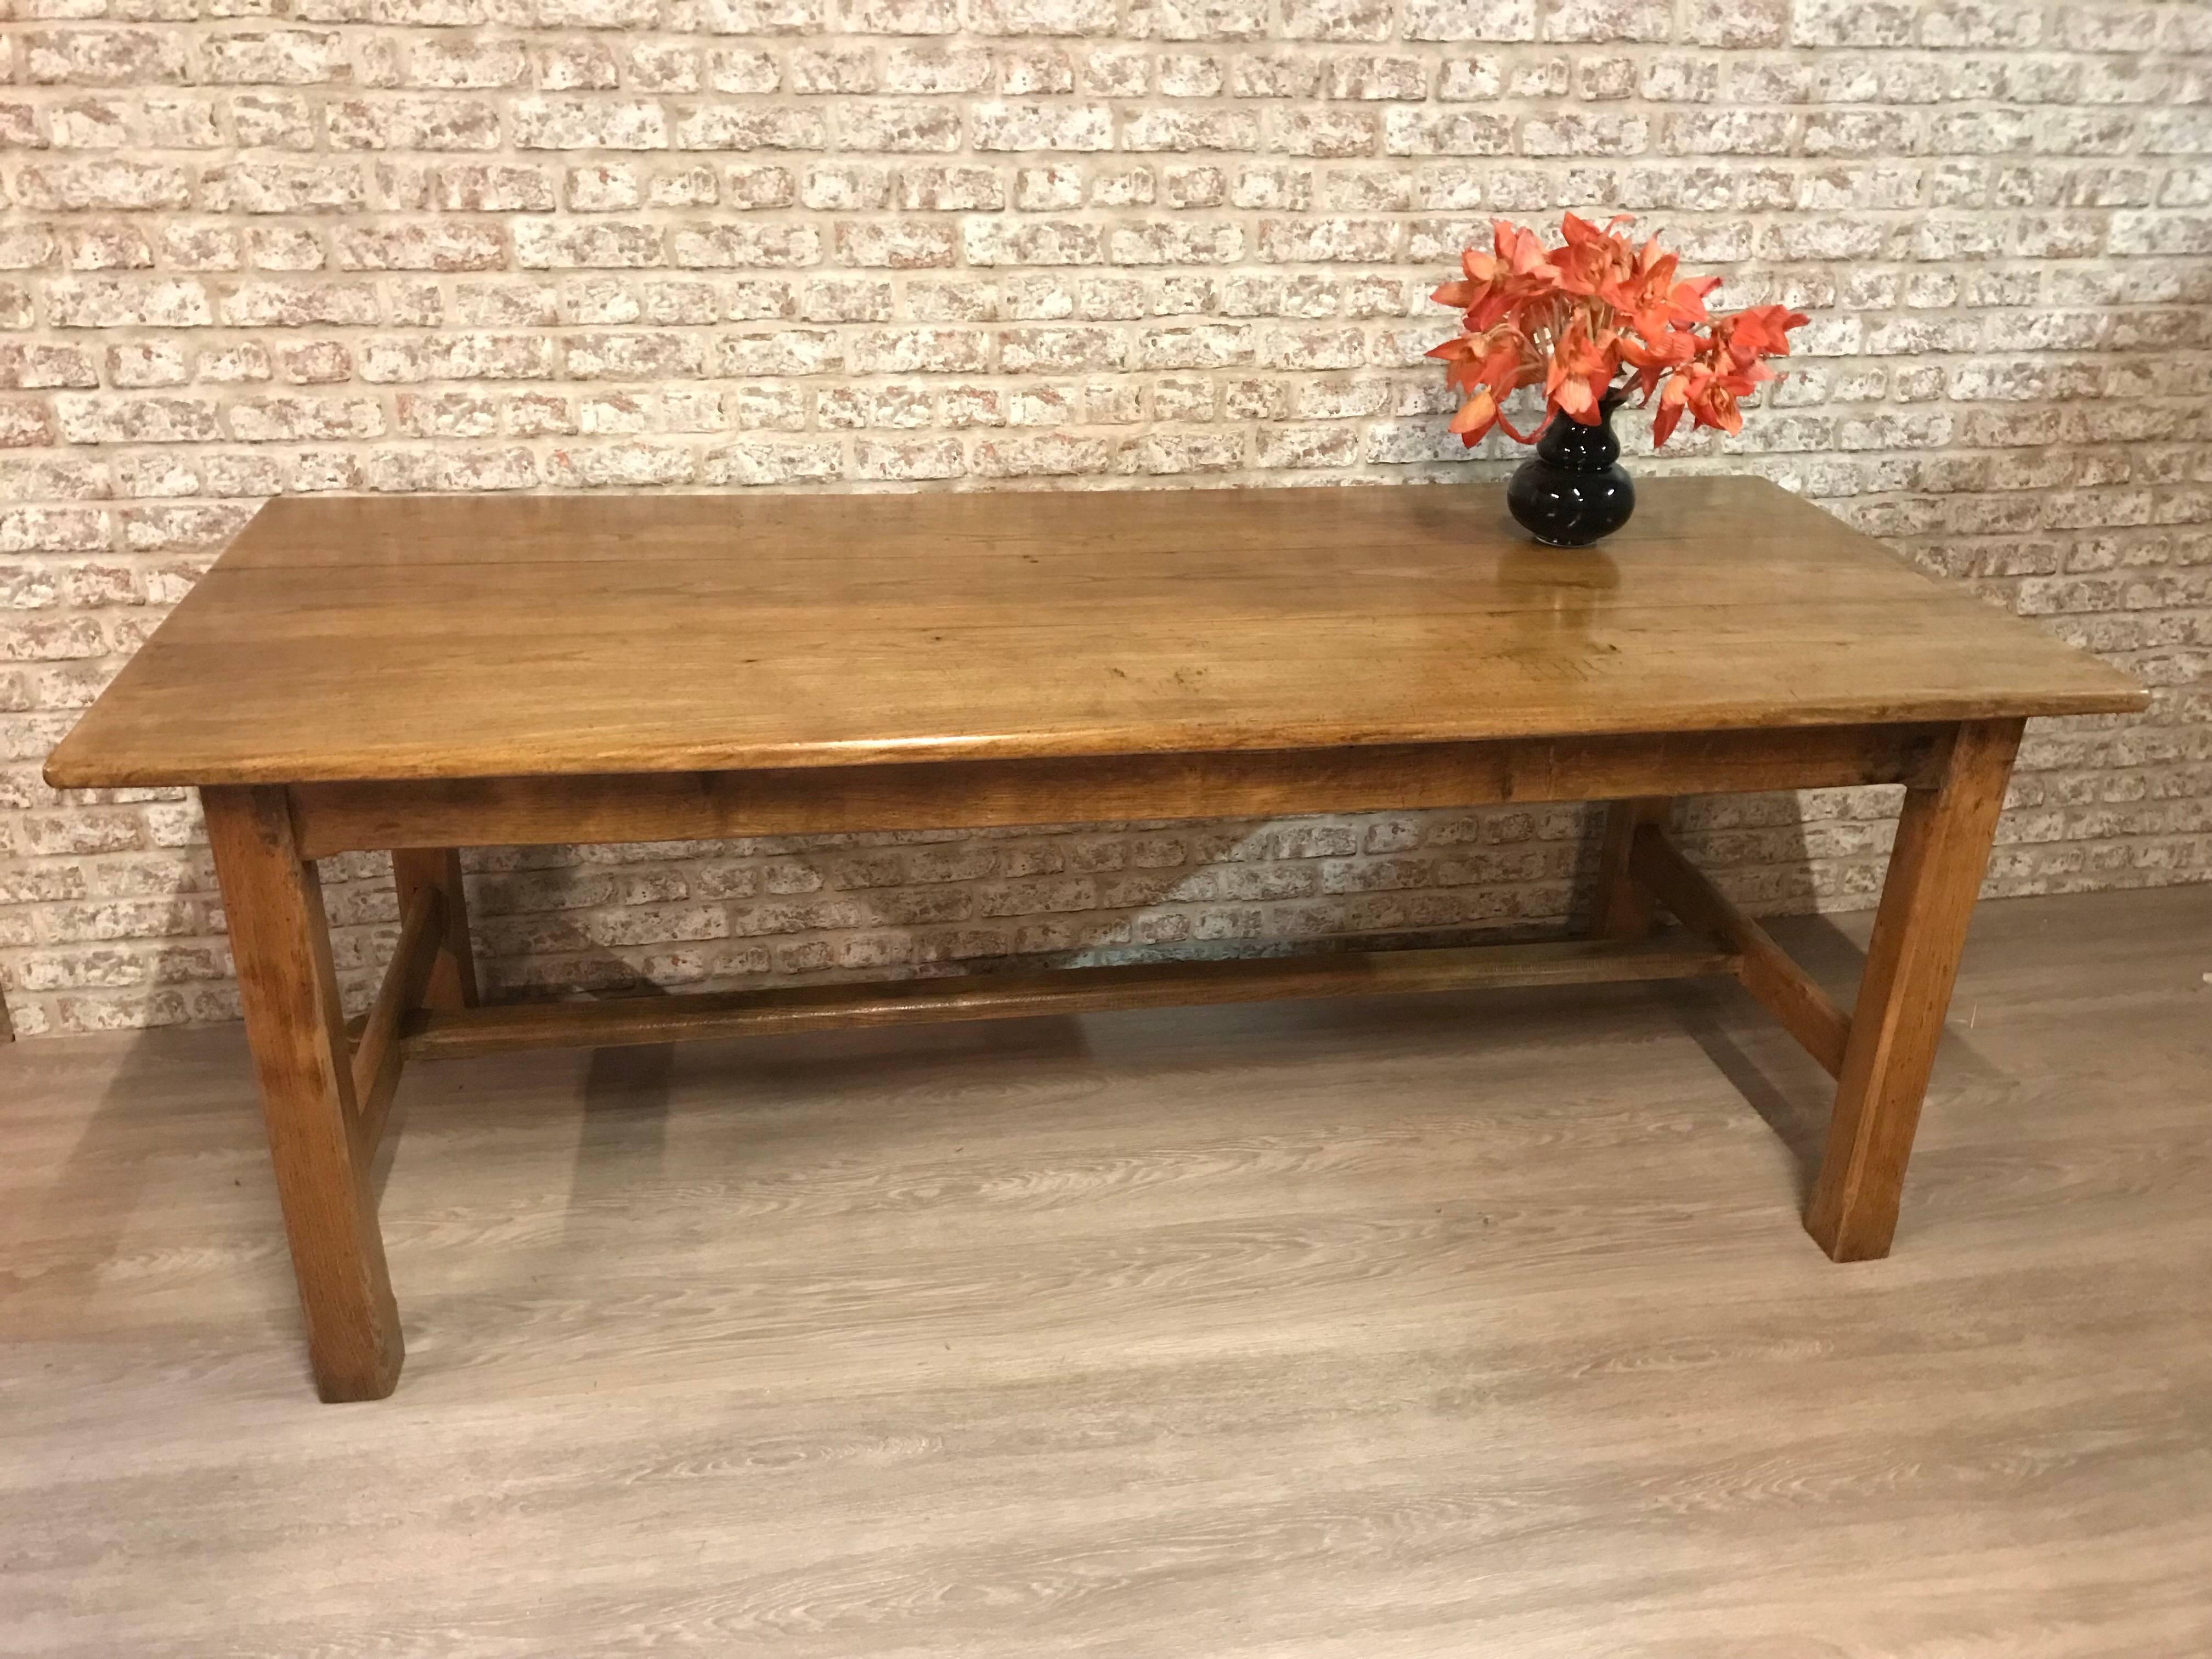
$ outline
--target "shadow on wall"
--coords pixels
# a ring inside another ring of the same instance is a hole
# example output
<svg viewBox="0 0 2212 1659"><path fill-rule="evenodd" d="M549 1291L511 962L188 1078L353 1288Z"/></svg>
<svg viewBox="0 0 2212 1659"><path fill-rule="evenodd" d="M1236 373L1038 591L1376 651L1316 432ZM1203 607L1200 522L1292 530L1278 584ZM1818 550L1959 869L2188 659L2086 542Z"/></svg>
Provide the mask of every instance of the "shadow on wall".
<svg viewBox="0 0 2212 1659"><path fill-rule="evenodd" d="M1226 822L1145 823L626 846L473 849L469 854L471 914L486 991L506 999L738 986L780 981L902 976L1017 966L1079 965L1160 957L1204 957L1540 936L1586 908L1599 814L1578 804ZM214 874L203 845L179 850L174 864L132 860L139 892L96 895L46 920L68 932L0 955L0 981L18 1036L216 1022L237 1017ZM1896 790L1687 799L1675 811L1680 844L1756 915L1871 907L1890 841ZM397 938L397 909L384 854L347 854L321 866L336 962L349 1013L365 1008Z"/></svg>
<svg viewBox="0 0 2212 1659"><path fill-rule="evenodd" d="M1111 825L978 832L923 832L648 847L486 849L471 854L471 908L488 994L520 999L825 978L893 977L1012 967L1089 965L1166 956L1192 958L1540 936L1588 909L1600 810L1562 805L1225 823ZM1748 909L1768 914L1872 902L1887 848L1894 790L1846 795L1740 797L1686 802L1676 812L1683 842L1700 862L1733 866L1723 884ZM391 935L389 889L362 893L380 908L377 940L353 959L364 996Z"/></svg>
<svg viewBox="0 0 2212 1659"><path fill-rule="evenodd" d="M488 988L513 996L552 995L574 988L605 992L802 977L905 975L1015 965L1083 965L1147 957L1281 953L1393 939L1437 943L1480 932L1534 933L1565 916L1586 876L1583 809L1542 809L775 839L693 847L486 850L471 855L471 905Z"/></svg>

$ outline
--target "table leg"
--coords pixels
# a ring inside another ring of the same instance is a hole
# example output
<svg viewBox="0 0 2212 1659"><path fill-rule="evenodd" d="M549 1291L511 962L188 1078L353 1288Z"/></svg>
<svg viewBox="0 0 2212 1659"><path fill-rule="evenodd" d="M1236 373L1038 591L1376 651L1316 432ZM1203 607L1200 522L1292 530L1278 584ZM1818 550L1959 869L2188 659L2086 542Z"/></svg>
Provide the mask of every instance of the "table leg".
<svg viewBox="0 0 2212 1659"><path fill-rule="evenodd" d="M1608 804L1600 854L1591 932L1595 937L1624 939L1640 939L1650 933L1654 919L1654 895L1633 879L1631 871L1632 851L1637 830L1646 823L1664 827L1672 803L1668 797L1618 799Z"/></svg>
<svg viewBox="0 0 2212 1659"><path fill-rule="evenodd" d="M1853 1013L1826 1146L1804 1218L1808 1229L1832 1260L1879 1259L1889 1251L1899 1210L1902 1182L1965 940L2021 732L2021 720L1963 722L1936 787L1908 789Z"/></svg>
<svg viewBox="0 0 2212 1659"><path fill-rule="evenodd" d="M459 853L452 848L398 848L391 852L400 915L404 916L416 891L434 888L442 898L445 926L439 957L423 994L422 1006L445 1009L477 1006L479 1000Z"/></svg>
<svg viewBox="0 0 2212 1659"><path fill-rule="evenodd" d="M262 1100L278 1191L308 1335L311 1364L319 1396L330 1401L381 1399L396 1385L404 1351L366 1161L356 1146L352 1077L317 872L296 850L286 792L276 787L204 788L202 798L222 893L240 999Z"/></svg>

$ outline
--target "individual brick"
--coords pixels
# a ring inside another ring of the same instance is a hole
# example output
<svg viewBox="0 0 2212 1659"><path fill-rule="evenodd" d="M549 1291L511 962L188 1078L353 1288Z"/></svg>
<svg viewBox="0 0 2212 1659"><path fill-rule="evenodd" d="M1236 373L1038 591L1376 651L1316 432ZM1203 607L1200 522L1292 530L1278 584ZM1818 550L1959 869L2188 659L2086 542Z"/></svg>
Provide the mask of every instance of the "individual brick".
<svg viewBox="0 0 2212 1659"><path fill-rule="evenodd" d="M861 100L837 104L833 117L837 147L847 150L913 154L943 153L959 149L962 137L960 110L951 104L886 100Z"/></svg>
<svg viewBox="0 0 2212 1659"><path fill-rule="evenodd" d="M998 66L996 90L1004 94L1019 96L1072 92L1075 87L1074 61L1066 51L1052 45L1003 49L995 56Z"/></svg>
<svg viewBox="0 0 2212 1659"><path fill-rule="evenodd" d="M774 163L743 163L723 168L721 197L730 207L740 210L760 210L788 207L797 199L798 183L790 167ZM711 169L702 167L689 170L694 184L688 191L655 191L656 196L689 195L696 199L710 202L717 198Z"/></svg>
<svg viewBox="0 0 2212 1659"><path fill-rule="evenodd" d="M747 94L775 92L781 83L781 69L777 57L768 51L749 48L714 48L707 53L706 84L708 88L718 93Z"/></svg>
<svg viewBox="0 0 2212 1659"><path fill-rule="evenodd" d="M700 476L699 457L688 446L659 443L635 442L557 448L550 453L545 467L547 483L563 488L638 488L689 483Z"/></svg>
<svg viewBox="0 0 2212 1659"><path fill-rule="evenodd" d="M953 265L957 261L957 240L955 228L947 222L845 222L836 227L835 257L839 264L862 268L873 267L908 270Z"/></svg>
<svg viewBox="0 0 2212 1659"><path fill-rule="evenodd" d="M607 149L626 150L661 149L670 145L666 114L658 102L629 100L594 100L575 97L531 97L516 100L514 109L514 143L523 149Z"/></svg>
<svg viewBox="0 0 2212 1659"><path fill-rule="evenodd" d="M632 44L627 48L628 84L640 90L665 93L689 93L699 90L701 84L701 55L694 46L662 42L646 41Z"/></svg>
<svg viewBox="0 0 2212 1659"><path fill-rule="evenodd" d="M821 232L810 225L732 223L679 226L669 232L670 262L678 266L696 268L793 268L817 264L823 258Z"/></svg>
<svg viewBox="0 0 2212 1659"><path fill-rule="evenodd" d="M572 267L639 268L663 263L663 234L659 224L623 222L567 222L523 219L511 228L516 265L528 270Z"/></svg>
<svg viewBox="0 0 2212 1659"><path fill-rule="evenodd" d="M1069 325L1009 329L998 335L1000 368L1009 374L1094 372L1126 368L1128 357L1127 340L1114 330L1098 326Z"/></svg>
<svg viewBox="0 0 2212 1659"><path fill-rule="evenodd" d="M360 349L359 365L362 380L373 383L550 378L556 364L556 342L544 336L459 331L429 334L370 337Z"/></svg>
<svg viewBox="0 0 2212 1659"><path fill-rule="evenodd" d="M14 177L17 203L22 207L39 210L70 212L91 210L149 211L189 206L192 194L191 175L180 167L124 159L33 163L17 169Z"/></svg>
<svg viewBox="0 0 2212 1659"><path fill-rule="evenodd" d="M1103 104L1055 104L991 100L976 105L972 114L974 147L984 151L1097 151L1111 148L1115 138L1111 108Z"/></svg>
<svg viewBox="0 0 2212 1659"><path fill-rule="evenodd" d="M1018 436L992 436L975 440L970 468L976 476L988 478L1019 478L1095 475L1109 471L1115 465L1118 449L1109 440L1096 437L1056 432Z"/></svg>
<svg viewBox="0 0 2212 1659"><path fill-rule="evenodd" d="M901 167L896 174L896 185L886 199L852 203L855 205L895 205L902 210L939 212L998 210L1007 204L1003 177L995 168L961 166L919 166Z"/></svg>
<svg viewBox="0 0 2212 1659"><path fill-rule="evenodd" d="M508 263L505 236L496 225L471 222L435 222L389 228L365 228L342 226L331 234L336 264L343 270L464 271L496 270Z"/></svg>
<svg viewBox="0 0 2212 1659"><path fill-rule="evenodd" d="M1781 46L1787 42L1791 0L1686 0L1680 38L1697 45L1735 49Z"/></svg>
<svg viewBox="0 0 2212 1659"><path fill-rule="evenodd" d="M100 379L91 353L83 347L69 344L0 341L0 387L24 390L96 386ZM166 341L162 343L181 366L182 349ZM145 384L169 384L167 380L142 382Z"/></svg>
<svg viewBox="0 0 2212 1659"><path fill-rule="evenodd" d="M699 378L708 373L708 340L704 335L687 332L641 331L569 336L563 343L562 367L568 379L587 380L610 379L659 382L683 378Z"/></svg>
<svg viewBox="0 0 2212 1659"><path fill-rule="evenodd" d="M173 270L185 271L218 271L237 270L245 264L248 238L230 224L173 221L161 226L158 243L159 254ZM297 230L298 238L316 248L313 260L292 268L307 269L320 264L319 246L312 230Z"/></svg>
<svg viewBox="0 0 2212 1659"><path fill-rule="evenodd" d="M756 486L784 485L828 481L844 476L842 447L832 440L753 438L706 452L699 474L701 482L715 484Z"/></svg>
<svg viewBox="0 0 2212 1659"><path fill-rule="evenodd" d="M1384 112L1383 151L1391 155L1503 155L1513 153L1516 139L1514 117L1492 112L1421 106L1392 106Z"/></svg>
<svg viewBox="0 0 2212 1659"><path fill-rule="evenodd" d="M209 294L202 283L193 280L90 276L53 279L46 289L47 320L55 327L66 329L131 326L187 328L209 325L215 320Z"/></svg>
<svg viewBox="0 0 2212 1659"><path fill-rule="evenodd" d="M842 337L833 331L786 327L763 332L721 334L716 337L717 372L725 376L801 376L837 373L844 364L844 343Z"/></svg>
<svg viewBox="0 0 2212 1659"><path fill-rule="evenodd" d="M1800 46L1893 47L1911 46L1916 31L1917 7L1909 0L1793 0L1790 20L1790 44Z"/></svg>
<svg viewBox="0 0 2212 1659"><path fill-rule="evenodd" d="M957 438L945 437L912 440L859 439L854 441L852 477L863 480L910 481L948 479L962 476L967 471L963 448Z"/></svg>
<svg viewBox="0 0 2212 1659"><path fill-rule="evenodd" d="M513 38L460 38L444 36L414 40L407 48L405 72L398 78L406 86L454 90L473 90L526 85L532 71L525 41Z"/></svg>
<svg viewBox="0 0 2212 1659"><path fill-rule="evenodd" d="M1390 40L1393 30L1393 8L1388 0L1296 0L1284 9L1283 33L1288 39L1333 42L1375 42Z"/></svg>
<svg viewBox="0 0 2212 1659"><path fill-rule="evenodd" d="M1092 36L1111 34L1118 24L1118 8L1114 0L969 0L964 12L967 27L977 33L1024 36Z"/></svg>
<svg viewBox="0 0 2212 1659"><path fill-rule="evenodd" d="M324 114L326 136L332 149L341 150L487 150L497 148L501 136L496 107L485 100L453 97L396 97L348 100L328 106Z"/></svg>
<svg viewBox="0 0 2212 1659"><path fill-rule="evenodd" d="M1182 221L1153 222L1137 227L1117 228L1108 234L1105 258L1116 265L1225 264L1238 263L1246 256L1246 242L1243 227L1231 223Z"/></svg>
<svg viewBox="0 0 2212 1659"><path fill-rule="evenodd" d="M1249 111L1196 112L1181 109L1162 109L1145 112L1123 122L1120 148L1134 152L1214 150L1248 151L1258 147L1261 124L1257 115Z"/></svg>
<svg viewBox="0 0 2212 1659"><path fill-rule="evenodd" d="M1139 0L1130 15L1128 26L1133 37L1170 41L1257 40L1266 33L1272 21L1267 0Z"/></svg>
<svg viewBox="0 0 2212 1659"><path fill-rule="evenodd" d="M263 214L339 213L360 210L368 204L366 176L357 162L319 163L241 161L207 171L201 177L198 206L209 211Z"/></svg>
<svg viewBox="0 0 2212 1659"><path fill-rule="evenodd" d="M613 46L605 41L586 40L556 42L540 47L532 55L534 85L550 93L614 89L622 83L622 68Z"/></svg>
<svg viewBox="0 0 2212 1659"><path fill-rule="evenodd" d="M1536 38L1537 0L1407 0L1403 33L1405 40L1421 41L1528 41Z"/></svg>
<svg viewBox="0 0 2212 1659"><path fill-rule="evenodd" d="M1258 228L1262 257L1273 263L1335 262L1380 262L1393 259L1398 244L1398 226L1390 220L1319 216L1302 219L1262 219Z"/></svg>
<svg viewBox="0 0 2212 1659"><path fill-rule="evenodd" d="M149 269L155 264L153 247L143 230L132 223L115 222L70 226L64 234L64 261L71 270ZM20 269L47 262L49 240L33 235L28 246L12 250L5 240L0 240L0 257L13 256L9 267Z"/></svg>
<svg viewBox="0 0 2212 1659"><path fill-rule="evenodd" d="M353 325L379 321L379 305L374 288L364 283L331 283L260 280L237 284L221 302L222 320L229 326L293 328L319 325Z"/></svg>
<svg viewBox="0 0 2212 1659"><path fill-rule="evenodd" d="M18 40L21 80L31 85L112 87L181 82L187 78L188 66L184 37L176 31L123 28L74 27L24 31Z"/></svg>
<svg viewBox="0 0 2212 1659"><path fill-rule="evenodd" d="M238 400L228 406L226 417L232 437L248 442L289 442L374 438L386 429L382 406L373 399L275 395Z"/></svg>
<svg viewBox="0 0 2212 1659"><path fill-rule="evenodd" d="M947 46L939 43L906 43L892 47L885 53L880 86L884 93L897 95L971 94L982 91L990 85L993 67L990 54L978 48Z"/></svg>
<svg viewBox="0 0 2212 1659"><path fill-rule="evenodd" d="M985 332L957 328L926 327L870 330L854 336L848 345L848 361L852 372L860 374L975 373L988 366L990 340Z"/></svg>
<svg viewBox="0 0 2212 1659"><path fill-rule="evenodd" d="M896 289L889 281L859 277L838 277L808 282L802 289L798 304L798 315L805 320L817 323L890 321L896 313Z"/></svg>
<svg viewBox="0 0 2212 1659"><path fill-rule="evenodd" d="M872 47L843 48L809 47L792 52L789 62L789 89L800 94L865 94L878 91L879 82L876 54Z"/></svg>
<svg viewBox="0 0 2212 1659"><path fill-rule="evenodd" d="M950 34L961 28L961 20L957 0L835 0L838 28L847 33L911 35Z"/></svg>
<svg viewBox="0 0 2212 1659"><path fill-rule="evenodd" d="M1567 112L1549 118L1531 118L1522 125L1519 147L1528 155L1635 155L1649 148L1650 123L1644 116L1598 112Z"/></svg>
<svg viewBox="0 0 2212 1659"><path fill-rule="evenodd" d="M1788 155L1794 146L1797 118L1790 112L1747 109L1669 114L1662 125L1660 148L1670 155ZM1805 148L1808 155L1829 153L1826 144L1808 134ZM1814 120L1835 120L1835 117L1814 117Z"/></svg>
<svg viewBox="0 0 2212 1659"><path fill-rule="evenodd" d="M336 30L276 28L209 33L199 43L201 81L216 83L315 85L350 80L351 68L344 37Z"/></svg>
<svg viewBox="0 0 2212 1659"><path fill-rule="evenodd" d="M1546 40L1570 42L1656 42L1668 40L1672 34L1674 9L1669 0L1544 0L1541 33Z"/></svg>
<svg viewBox="0 0 2212 1659"><path fill-rule="evenodd" d="M1009 223L999 218L969 218L962 221L963 256L967 264L982 266L1009 264L1087 265L1098 262L1102 243L1101 228L1092 224L1048 220Z"/></svg>

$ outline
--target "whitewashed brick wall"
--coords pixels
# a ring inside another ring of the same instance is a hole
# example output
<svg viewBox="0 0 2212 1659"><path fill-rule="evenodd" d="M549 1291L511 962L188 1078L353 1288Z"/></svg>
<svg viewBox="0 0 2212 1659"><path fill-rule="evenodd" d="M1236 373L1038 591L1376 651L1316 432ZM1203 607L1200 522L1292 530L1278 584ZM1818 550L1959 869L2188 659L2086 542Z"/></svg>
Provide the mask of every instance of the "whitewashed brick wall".
<svg viewBox="0 0 2212 1659"><path fill-rule="evenodd" d="M24 1034L230 1015L216 892L189 800L45 789L42 755L260 499L277 492L1174 486L1499 477L1499 451L1460 459L1425 348L1449 323L1424 295L1487 216L1635 211L1745 303L1780 299L1814 313L1800 371L1735 442L1680 443L1643 468L1759 471L2155 685L2147 719L2041 727L2029 746L1990 884L2003 893L2204 879L2212 864L2212 6L1972 0L15 0L0 49L0 986ZM1299 940L1543 922L1569 902L1583 817L1556 811L484 854L473 894L490 978L511 988L910 970L957 959L1258 948ZM1873 793L1697 805L1692 842L1761 908L1870 902L1895 800ZM392 905L379 860L329 871L344 968L358 987L389 940Z"/></svg>

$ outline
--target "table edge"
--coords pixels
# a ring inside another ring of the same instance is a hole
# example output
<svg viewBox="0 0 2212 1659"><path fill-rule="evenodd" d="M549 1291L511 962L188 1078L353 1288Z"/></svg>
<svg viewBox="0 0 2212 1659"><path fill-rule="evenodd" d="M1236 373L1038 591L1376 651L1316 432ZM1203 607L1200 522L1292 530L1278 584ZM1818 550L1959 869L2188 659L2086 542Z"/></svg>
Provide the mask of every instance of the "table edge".
<svg viewBox="0 0 2212 1659"><path fill-rule="evenodd" d="M726 750L692 748L657 756L605 757L543 770L428 764L363 772L280 759L264 763L197 769L129 761L105 767L70 752L83 720L47 756L41 775L54 788L195 787L328 783L451 782L501 777L572 778L807 770L830 771L963 761L1105 761L1119 757L1263 753L1313 753L1395 747L1442 747L1588 738L1680 738L1707 733L1880 726L2142 713L2153 700L2147 687L2065 694L1962 698L1916 704L1812 708L1789 720L1703 718L1658 724L1633 722L1470 731L1425 728L1346 733L1274 733L1264 741L1238 742L1235 732L1194 733L1189 741L1144 744L1127 733L1098 733L1096 741L975 737Z"/></svg>

